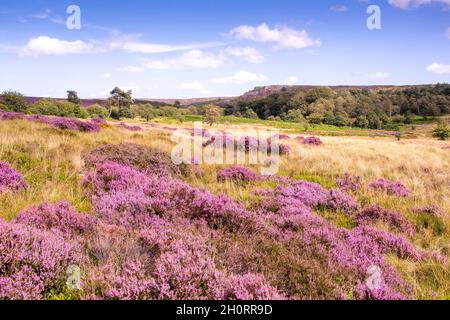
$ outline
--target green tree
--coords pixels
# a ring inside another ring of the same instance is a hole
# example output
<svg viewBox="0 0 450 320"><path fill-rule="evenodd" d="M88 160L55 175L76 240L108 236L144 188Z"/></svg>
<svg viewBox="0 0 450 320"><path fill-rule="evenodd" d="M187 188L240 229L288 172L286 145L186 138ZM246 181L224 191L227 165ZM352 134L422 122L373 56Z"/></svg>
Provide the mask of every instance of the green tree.
<svg viewBox="0 0 450 320"><path fill-rule="evenodd" d="M290 121L294 122L301 123L305 121L305 119L300 109L291 109L293 110L289 110L285 118L286 121Z"/></svg>
<svg viewBox="0 0 450 320"><path fill-rule="evenodd" d="M242 115L244 118L253 119L257 119L259 118L257 114L251 109L248 109L243 112L242 111Z"/></svg>
<svg viewBox="0 0 450 320"><path fill-rule="evenodd" d="M221 110L217 108L210 108L206 111L205 122L211 126L213 126L214 123L217 123L218 120L221 115Z"/></svg>
<svg viewBox="0 0 450 320"><path fill-rule="evenodd" d="M131 106L133 103L132 94L132 90L125 91L119 88L120 87L116 87L110 92L110 96L109 100L111 108L110 111L110 117L111 115L113 106L117 107L118 113L119 118L133 118L133 115L131 111Z"/></svg>
<svg viewBox="0 0 450 320"><path fill-rule="evenodd" d="M72 90L68 90L67 93L67 97L68 95L67 101L76 104L80 104L81 102L81 101L78 96L77 92Z"/></svg>
<svg viewBox="0 0 450 320"><path fill-rule="evenodd" d="M24 112L27 110L27 106L26 101L24 97L21 93L13 91L4 91L0 96L0 100L2 104L6 110L4 111L17 112Z"/></svg>
<svg viewBox="0 0 450 320"><path fill-rule="evenodd" d="M93 104L95 105L88 106L86 109L86 110L92 118L98 117L103 118L107 118L109 114L108 110L104 107L98 104Z"/></svg>
<svg viewBox="0 0 450 320"><path fill-rule="evenodd" d="M448 129L447 124L445 121L441 120L442 121L439 121L437 126L436 128L433 132L433 136L441 140L447 140L450 136L450 129Z"/></svg>

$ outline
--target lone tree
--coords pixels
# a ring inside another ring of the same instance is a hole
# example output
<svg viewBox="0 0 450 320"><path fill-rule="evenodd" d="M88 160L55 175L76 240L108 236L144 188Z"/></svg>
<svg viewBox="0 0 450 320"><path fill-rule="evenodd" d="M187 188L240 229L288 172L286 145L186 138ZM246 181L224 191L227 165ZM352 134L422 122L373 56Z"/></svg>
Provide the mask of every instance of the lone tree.
<svg viewBox="0 0 450 320"><path fill-rule="evenodd" d="M211 126L218 121L218 119L221 115L221 111L217 108L211 108L206 111L205 120L205 122Z"/></svg>
<svg viewBox="0 0 450 320"><path fill-rule="evenodd" d="M441 120L438 124L436 129L433 132L433 136L441 140L447 140L450 136L450 130L447 126L447 124L445 121Z"/></svg>
<svg viewBox="0 0 450 320"><path fill-rule="evenodd" d="M4 91L0 96L0 103L6 110L3 111L18 112L25 112L27 108L27 106L26 101L24 97L21 93L13 91Z"/></svg>
<svg viewBox="0 0 450 320"><path fill-rule="evenodd" d="M68 98L67 97L68 102L70 102L78 105L79 103L80 105L81 101L78 96L77 92L72 90L68 90L67 92Z"/></svg>
<svg viewBox="0 0 450 320"><path fill-rule="evenodd" d="M118 116L122 118L132 118L133 116L131 110L131 106L133 103L132 94L132 90L125 91L119 88L120 87L116 87L110 92L110 96L109 100L111 108L110 109L110 113L109 115L110 117L113 110L113 106L116 106L118 110Z"/></svg>

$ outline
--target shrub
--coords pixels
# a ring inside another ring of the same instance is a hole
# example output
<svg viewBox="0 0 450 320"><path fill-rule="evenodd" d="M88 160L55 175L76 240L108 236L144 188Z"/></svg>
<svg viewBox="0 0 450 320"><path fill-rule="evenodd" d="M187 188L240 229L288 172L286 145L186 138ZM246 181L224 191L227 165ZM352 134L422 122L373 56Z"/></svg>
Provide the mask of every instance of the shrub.
<svg viewBox="0 0 450 320"><path fill-rule="evenodd" d="M0 99L1 105L0 109L3 109L4 111L17 112L25 112L27 108L26 101L23 95L17 92L11 91L5 91L0 95Z"/></svg>
<svg viewBox="0 0 450 320"><path fill-rule="evenodd" d="M13 169L9 164L4 162L0 162L0 194L11 191L14 192L18 191L22 189L27 189L28 185L21 174Z"/></svg>
<svg viewBox="0 0 450 320"><path fill-rule="evenodd" d="M312 136L307 138L302 139L302 143L308 145L319 145L323 144L323 143L320 138Z"/></svg>
<svg viewBox="0 0 450 320"><path fill-rule="evenodd" d="M84 108L77 104L72 103L67 101L63 101L50 99L42 99L29 107L27 112L32 114L53 116L66 117L73 117L86 119L90 115Z"/></svg>
<svg viewBox="0 0 450 320"><path fill-rule="evenodd" d="M92 232L94 228L94 219L90 216L78 213L68 202L59 202L55 204L46 203L35 207L31 207L19 213L17 217L12 220L15 223L26 225L42 230L55 230L69 236L80 235Z"/></svg>
<svg viewBox="0 0 450 320"><path fill-rule="evenodd" d="M348 173L345 173L345 175L337 180L336 183L339 188L345 191L357 191L361 186L361 178L357 176L353 176Z"/></svg>
<svg viewBox="0 0 450 320"><path fill-rule="evenodd" d="M121 123L117 126L120 128L130 131L142 131L142 128L138 126L131 126L124 123Z"/></svg>
<svg viewBox="0 0 450 320"><path fill-rule="evenodd" d="M256 174L252 171L244 167L234 166L229 168L223 169L218 172L217 177L218 181L222 182L226 181L241 182L249 182L254 181L258 179L258 175Z"/></svg>
<svg viewBox="0 0 450 320"><path fill-rule="evenodd" d="M173 163L171 156L163 152L153 148L135 144L127 143L117 145L109 144L101 146L93 150L88 154L84 158L86 166L92 168L97 164L107 162L109 161L121 164L132 166L140 170L152 170L154 173L160 171L161 175L167 174L176 175L190 175L190 169L188 165L182 164L178 166Z"/></svg>
<svg viewBox="0 0 450 320"><path fill-rule="evenodd" d="M95 105L88 106L86 109L87 113L89 114L91 118L100 118L104 119L108 117L109 113L109 111L104 107L98 104L93 104Z"/></svg>
<svg viewBox="0 0 450 320"><path fill-rule="evenodd" d="M407 197L411 195L411 190L410 190L404 186L401 182L396 182L385 179L380 179L371 183L369 186L370 189L384 191L382 192L400 197Z"/></svg>
<svg viewBox="0 0 450 320"><path fill-rule="evenodd" d="M450 129L448 129L447 125L445 122L441 121L442 122L438 123L437 127L433 132L433 136L440 139L441 140L447 140L450 136Z"/></svg>
<svg viewBox="0 0 450 320"><path fill-rule="evenodd" d="M24 225L11 223L7 223L0 221L0 263L1 267L0 280L0 299L41 299L44 292L56 286L60 285L65 276L66 269L70 264L79 263L79 257L80 249L78 245L62 238L59 234L47 231L43 231Z"/></svg>
<svg viewBox="0 0 450 320"><path fill-rule="evenodd" d="M415 230L413 226L398 212L392 211L385 209L378 205L373 205L365 208L356 215L356 220L358 224L367 224L376 221L381 221L385 222L390 226L396 228L401 231L410 234L414 234Z"/></svg>

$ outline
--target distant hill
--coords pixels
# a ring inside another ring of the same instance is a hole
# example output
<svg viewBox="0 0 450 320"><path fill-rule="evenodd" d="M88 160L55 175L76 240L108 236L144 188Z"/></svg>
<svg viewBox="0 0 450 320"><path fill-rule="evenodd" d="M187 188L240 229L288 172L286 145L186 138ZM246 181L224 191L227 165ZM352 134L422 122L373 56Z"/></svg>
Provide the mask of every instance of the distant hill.
<svg viewBox="0 0 450 320"><path fill-rule="evenodd" d="M239 96L233 97L213 97L199 98L181 99L171 98L163 99L165 98L151 99L135 99L135 103L150 103L156 106L172 105L177 101L179 101L181 106L202 105L209 103L219 103L228 102L237 98L244 99L251 99L261 97L266 97L272 94L283 92L295 92L295 91L312 89L321 86L313 85L295 85L291 86L283 85L272 85L268 86L259 86ZM374 90L402 88L409 88L425 86L426 85L409 85L405 86L383 85L366 85L364 86L346 85L340 86L327 86L334 91L357 90ZM108 101L105 99L82 99L82 106L89 106L95 104L105 105ZM44 98L42 97L26 97L27 104L32 104ZM49 98L56 100L66 100L62 98Z"/></svg>
<svg viewBox="0 0 450 320"><path fill-rule="evenodd" d="M202 98L180 99L134 99L135 103L141 103L143 104L148 103L152 104L156 106L173 105L177 101L179 101L181 106L187 106L199 104L204 104L210 102L217 101L221 101L226 100L231 98L227 97L212 97L210 98ZM107 99L81 99L81 104L85 107L95 104L103 105L107 104ZM62 98L56 98L34 97L25 97L27 104L33 104L43 99L49 99L57 101L63 101L67 99Z"/></svg>

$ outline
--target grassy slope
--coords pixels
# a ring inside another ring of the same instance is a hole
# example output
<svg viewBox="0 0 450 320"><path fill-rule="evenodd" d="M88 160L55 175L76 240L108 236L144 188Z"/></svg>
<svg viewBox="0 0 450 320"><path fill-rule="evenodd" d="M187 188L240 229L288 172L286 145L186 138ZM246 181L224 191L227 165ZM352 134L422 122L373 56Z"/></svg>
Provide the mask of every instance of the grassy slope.
<svg viewBox="0 0 450 320"><path fill-rule="evenodd" d="M295 178L318 182L327 187L333 187L336 178L347 171L362 177L364 185L377 178L382 177L402 181L415 192L411 199L401 199L360 191L355 195L362 204L379 203L389 208L401 211L410 221L422 227L414 240L416 245L433 250L449 250L450 210L450 163L449 150L442 149L449 143L423 138L398 141L391 137L370 137L353 134L356 136L338 137L323 137L325 144L320 147L304 147L293 141L288 142L293 148L292 154L283 158L280 173ZM9 162L18 170L22 172L30 185L29 189L18 194L0 196L0 218L11 219L21 210L31 205L48 201L69 200L81 211L89 211L91 206L79 185L79 180L83 171L82 154L99 144L106 143L132 142L156 147L167 151L171 150L170 136L164 131L149 129L136 133L112 127L103 129L100 133L94 134L63 132L41 124L19 121L0 122L0 160ZM410 282L414 284L418 298L443 298L450 299L450 272L447 267L434 263L416 263L392 259L392 263L396 265ZM252 194L253 190L271 185L260 182L241 187L228 183L217 183L215 176L219 166L201 166L204 173L200 178L191 178L191 183L197 186L203 186L214 192L225 193L250 205L257 200ZM437 227L422 217L413 213L411 209L437 203L447 214L440 226L446 228L444 232L438 232ZM345 215L321 213L339 226L351 227L351 222ZM429 127L416 127L417 132L428 132ZM172 119L159 119L160 122L173 123ZM257 125L269 125L270 123L259 121ZM235 125L244 127L237 118ZM358 129L349 129L357 131L365 131Z"/></svg>

